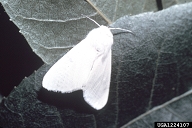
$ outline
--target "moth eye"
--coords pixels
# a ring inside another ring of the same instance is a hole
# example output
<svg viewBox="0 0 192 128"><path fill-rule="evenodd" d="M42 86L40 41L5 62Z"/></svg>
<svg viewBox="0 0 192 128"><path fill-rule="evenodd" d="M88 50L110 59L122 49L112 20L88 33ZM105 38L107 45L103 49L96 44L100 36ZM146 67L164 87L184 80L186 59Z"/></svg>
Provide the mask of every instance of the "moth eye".
<svg viewBox="0 0 192 128"><path fill-rule="evenodd" d="M103 50L102 46L99 45L95 47L96 51L99 53L103 52Z"/></svg>
<svg viewBox="0 0 192 128"><path fill-rule="evenodd" d="M98 46L96 49L97 52L100 52L101 50Z"/></svg>

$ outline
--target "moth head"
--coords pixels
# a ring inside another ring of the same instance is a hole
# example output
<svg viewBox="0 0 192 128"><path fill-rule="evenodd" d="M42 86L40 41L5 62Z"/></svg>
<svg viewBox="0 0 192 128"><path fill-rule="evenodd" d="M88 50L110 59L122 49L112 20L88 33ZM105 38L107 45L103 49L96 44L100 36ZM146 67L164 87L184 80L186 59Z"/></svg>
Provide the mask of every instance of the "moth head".
<svg viewBox="0 0 192 128"><path fill-rule="evenodd" d="M103 53L108 52L110 50L113 43L113 35L110 30L114 29L119 30L121 30L125 32L132 33L133 35L132 31L124 29L118 28L109 28L105 26L101 25L100 25L94 20L89 17L85 16L87 18L94 22L97 26L98 26L100 27L96 28L89 32L89 33L86 38L88 41L89 42L90 42L93 47L97 52L102 54Z"/></svg>
<svg viewBox="0 0 192 128"><path fill-rule="evenodd" d="M109 51L107 50L110 50L113 43L113 35L108 27L101 25L100 27L96 28L89 32L89 33L86 38L88 40L89 40L90 45L99 53L104 53Z"/></svg>

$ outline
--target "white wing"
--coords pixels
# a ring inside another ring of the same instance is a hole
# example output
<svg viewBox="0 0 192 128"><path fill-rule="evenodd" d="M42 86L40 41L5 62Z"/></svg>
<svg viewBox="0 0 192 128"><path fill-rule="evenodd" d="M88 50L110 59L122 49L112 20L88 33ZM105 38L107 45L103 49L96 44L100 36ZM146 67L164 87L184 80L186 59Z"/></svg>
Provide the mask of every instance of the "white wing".
<svg viewBox="0 0 192 128"><path fill-rule="evenodd" d="M43 87L47 89L47 90L56 91L64 93L71 92L77 90L82 89L82 87L85 83L87 80L89 74L93 65L95 59L97 55L96 54L94 49L93 51L93 47L91 47L89 42L85 39L83 40L73 48L59 60L53 65L45 75L42 83Z"/></svg>
<svg viewBox="0 0 192 128"><path fill-rule="evenodd" d="M48 89L46 90L59 91L65 93L70 92L81 89L83 90L83 94L85 101L97 110L103 108L107 102L109 93L110 80L111 74L111 47L113 43L113 36L109 29L104 26L100 26L100 27L91 31L84 40L83 40L77 45L72 49L57 62L55 63L45 75L42 83L44 88Z"/></svg>
<svg viewBox="0 0 192 128"><path fill-rule="evenodd" d="M99 56L94 62L92 70L91 70L88 78L84 88L83 89L83 94L85 101L89 104L94 108L98 110L102 108L106 105L108 99L110 83L111 71L111 49L110 49L108 54L107 54L105 59L102 58L102 56Z"/></svg>

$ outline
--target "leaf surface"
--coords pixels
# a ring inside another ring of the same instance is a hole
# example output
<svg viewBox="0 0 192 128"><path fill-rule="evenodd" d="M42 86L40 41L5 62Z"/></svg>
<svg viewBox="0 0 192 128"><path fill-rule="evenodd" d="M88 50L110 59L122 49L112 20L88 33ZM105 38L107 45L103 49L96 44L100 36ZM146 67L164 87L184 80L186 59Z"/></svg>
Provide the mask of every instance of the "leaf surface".
<svg viewBox="0 0 192 128"><path fill-rule="evenodd" d="M142 114L148 112L155 107L163 104L171 99L191 90L192 84L192 50L192 3L187 3L189 4L177 5L162 11L154 13L145 13L129 17L127 16L121 18L111 25L113 27L119 27L133 31L134 35L127 33L119 33L115 32L113 49L112 50L112 72L109 98L108 103L102 110L95 112L79 112L72 108L68 107L61 108L54 104L51 104L40 99L38 95L43 95L47 96L49 100L53 99L67 107L67 102L60 96L54 99L53 95L47 95L44 93L39 93L42 87L41 83L44 75L50 67L52 65L43 65L38 71L33 73L29 78L25 78L18 87L13 90L10 94L0 105L0 126L9 127L13 126L18 127L65 127L69 126L74 127L78 126L89 127L120 127L132 120L136 123L133 119L140 116ZM178 109L185 110L185 106L190 106L189 100L184 100L186 105L183 106L178 99ZM183 113L177 114L190 120L191 113ZM177 121L181 121L185 118L177 118ZM191 100L191 92L187 97ZM166 105L163 105L162 110L163 111ZM145 124L151 124L149 121ZM179 99L185 99L184 97ZM178 112L175 109L174 112ZM158 114L159 109L157 111Z"/></svg>

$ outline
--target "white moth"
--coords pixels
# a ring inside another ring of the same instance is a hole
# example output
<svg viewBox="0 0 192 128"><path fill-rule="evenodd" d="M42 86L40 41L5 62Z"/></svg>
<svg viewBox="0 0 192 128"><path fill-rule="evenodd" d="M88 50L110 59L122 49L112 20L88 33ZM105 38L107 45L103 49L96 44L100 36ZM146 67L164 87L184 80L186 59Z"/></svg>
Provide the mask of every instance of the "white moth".
<svg viewBox="0 0 192 128"><path fill-rule="evenodd" d="M113 42L113 35L108 27L100 25L94 21L99 27L92 30L88 34L85 39L84 39L74 47L59 60L53 65L45 75L42 82L43 87L48 90L57 92L68 93L78 90L83 90L83 96L85 101L96 110L102 109L106 104L108 99L110 82L111 72L111 49ZM90 20L93 20L88 17ZM132 32L127 30L125 31ZM115 28L118 29L120 28Z"/></svg>

